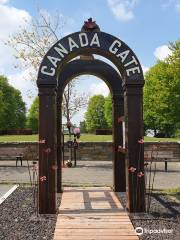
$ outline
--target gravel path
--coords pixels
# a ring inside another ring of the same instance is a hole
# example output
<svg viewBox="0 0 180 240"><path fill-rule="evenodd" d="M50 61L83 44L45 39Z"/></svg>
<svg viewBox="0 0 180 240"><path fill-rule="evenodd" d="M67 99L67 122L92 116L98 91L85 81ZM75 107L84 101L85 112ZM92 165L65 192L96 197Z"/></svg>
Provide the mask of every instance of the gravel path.
<svg viewBox="0 0 180 240"><path fill-rule="evenodd" d="M130 217L134 226L134 228L142 228L136 231L139 232L143 232L143 234L139 236L141 240L180 240L180 204L178 204L165 195L159 195L155 194L157 195L152 196L150 212L149 213L141 214L130 214ZM120 193L119 198L123 205L126 206L126 197L124 193ZM164 232L157 233L157 231L162 231Z"/></svg>
<svg viewBox="0 0 180 240"><path fill-rule="evenodd" d="M37 218L34 210L32 188L24 188L20 187L7 198L0 206L0 240L42 240L44 239L51 240L53 236L56 220L57 216L55 215L44 216L40 218Z"/></svg>

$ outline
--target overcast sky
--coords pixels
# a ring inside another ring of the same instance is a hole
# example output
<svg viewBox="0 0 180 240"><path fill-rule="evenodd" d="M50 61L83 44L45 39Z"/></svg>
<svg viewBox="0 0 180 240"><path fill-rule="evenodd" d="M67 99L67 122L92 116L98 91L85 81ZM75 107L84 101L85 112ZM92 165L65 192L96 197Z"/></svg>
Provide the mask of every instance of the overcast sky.
<svg viewBox="0 0 180 240"><path fill-rule="evenodd" d="M36 85L28 80L30 68L20 70L14 67L16 60L13 56L13 52L11 48L4 45L2 41L6 41L9 35L15 33L18 29L20 25L24 25L24 18L29 22L37 15L37 9L41 9L49 12L53 15L58 11L67 22L62 30L62 36L70 33L80 31L84 21L91 17L96 20L102 31L107 32L121 39L133 50L143 66L144 73L150 67L156 63L157 59L164 59L170 52L167 46L170 41L174 41L180 39L180 0L153 0L149 1L145 0L93 0L89 1L83 0L55 0L51 1L45 0L0 0L0 73L8 77L10 83L21 91L24 100L28 108L37 94ZM94 94L103 93L106 97L108 94L108 89L104 82L92 76L88 77L82 76L83 81L79 80L80 84L78 88L80 92L89 90L90 94ZM77 122L83 118L83 114L86 110L82 110L80 114L75 117L74 122Z"/></svg>

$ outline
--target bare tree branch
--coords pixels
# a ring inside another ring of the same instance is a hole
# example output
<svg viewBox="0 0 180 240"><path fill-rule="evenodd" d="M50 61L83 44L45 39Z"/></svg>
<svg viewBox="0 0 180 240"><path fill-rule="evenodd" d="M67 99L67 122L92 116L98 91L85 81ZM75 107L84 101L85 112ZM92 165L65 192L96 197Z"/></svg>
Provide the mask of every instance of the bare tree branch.
<svg viewBox="0 0 180 240"><path fill-rule="evenodd" d="M30 74L34 82L36 80L37 72L39 68L40 63L42 59L46 53L51 47L61 36L60 30L62 29L64 24L62 16L59 14L52 16L47 12L44 12L40 10L38 18L33 19L28 27L20 27L19 31L15 34L9 37L8 41L4 44L11 46L14 49L16 53L15 57L20 60L20 65L16 66L23 69L31 66L33 70ZM64 91L63 95L62 112L63 116L67 119L67 121L71 120L73 116L86 106L89 98L88 94L80 94L76 91L77 79L75 79L68 83Z"/></svg>

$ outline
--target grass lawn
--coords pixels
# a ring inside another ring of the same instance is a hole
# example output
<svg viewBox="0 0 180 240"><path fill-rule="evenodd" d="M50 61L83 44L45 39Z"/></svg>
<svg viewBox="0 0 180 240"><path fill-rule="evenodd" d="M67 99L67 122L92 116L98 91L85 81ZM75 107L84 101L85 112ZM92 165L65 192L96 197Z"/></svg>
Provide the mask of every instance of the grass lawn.
<svg viewBox="0 0 180 240"><path fill-rule="evenodd" d="M180 188L173 188L175 189L171 188L173 189L167 189L156 191L153 192L161 195L162 194L167 195L170 199L171 200L174 202L178 202L176 203L180 204Z"/></svg>
<svg viewBox="0 0 180 240"><path fill-rule="evenodd" d="M37 141L38 139L38 135L2 135L4 136L0 136L0 142L10 142L27 141ZM100 142L112 141L112 136L110 135L102 135L86 134L82 134L80 140L80 141L85 142L85 141L92 142ZM152 141L170 141L168 142L176 141L180 141L180 139L176 138L161 138L145 137L145 141L147 142Z"/></svg>

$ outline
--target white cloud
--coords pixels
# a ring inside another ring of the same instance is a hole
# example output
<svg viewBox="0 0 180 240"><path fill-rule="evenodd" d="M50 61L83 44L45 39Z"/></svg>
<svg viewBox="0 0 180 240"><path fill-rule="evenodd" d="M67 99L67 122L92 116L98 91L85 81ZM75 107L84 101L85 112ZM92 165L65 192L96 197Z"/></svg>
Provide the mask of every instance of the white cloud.
<svg viewBox="0 0 180 240"><path fill-rule="evenodd" d="M30 68L17 73L13 74L7 76L10 84L17 89L21 91L23 100L27 105L28 110L31 104L34 99L34 98L37 94L37 90L36 83L31 81L31 74L33 70Z"/></svg>
<svg viewBox="0 0 180 240"><path fill-rule="evenodd" d="M168 47L167 45L163 45L161 46L156 48L154 52L155 57L160 60L164 60L167 56L168 58L168 55L171 55L171 51Z"/></svg>
<svg viewBox="0 0 180 240"><path fill-rule="evenodd" d="M11 48L3 44L7 41L7 40L9 36L18 30L19 26L22 26L27 24L31 19L31 17L27 11L15 8L10 6L4 5L1 4L6 2L8 1L4 1L0 0L0 16L1 16L0 25L0 54L1 58L0 65L0 69L2 69L6 72L6 68L9 72L10 67L11 69L15 62L15 60L14 55L13 57L14 52Z"/></svg>
<svg viewBox="0 0 180 240"><path fill-rule="evenodd" d="M135 6L139 0L107 0L109 6L114 16L119 20L124 21L128 21L133 19L134 17L134 15L133 10Z"/></svg>
<svg viewBox="0 0 180 240"><path fill-rule="evenodd" d="M87 109L81 109L78 113L73 116L71 122L72 120L72 123L77 125L78 127L79 125L79 123L84 120L85 116L85 111L86 113ZM67 121L63 116L62 119L63 124L65 124Z"/></svg>
<svg viewBox="0 0 180 240"><path fill-rule="evenodd" d="M106 95L107 97L109 93L109 89L105 82L101 82L96 84L95 83L91 84L89 90L90 88L90 93L91 97L92 95L96 95L101 94L106 97Z"/></svg>
<svg viewBox="0 0 180 240"><path fill-rule="evenodd" d="M175 9L179 12L180 12L180 1L177 1L175 5Z"/></svg>
<svg viewBox="0 0 180 240"><path fill-rule="evenodd" d="M28 108L29 108L34 98L37 94L37 90L36 83L31 81L32 77L31 78L30 74L33 70L31 68L20 71L20 70L14 68L15 65L17 65L17 61L14 56L14 50L10 47L4 44L8 39L11 34L11 36L15 33L19 31L19 27L28 27L32 19L30 14L26 10L16 8L10 5L11 1L7 6L8 0L0 0L0 14L1 18L0 23L0 55L1 59L0 64L0 75L3 74L9 79L9 83L15 87L15 88L20 90L24 101L26 102ZM69 17L59 16L63 19L68 23L68 26L73 24L73 19ZM49 13L46 12L47 18Z"/></svg>
<svg viewBox="0 0 180 240"><path fill-rule="evenodd" d="M32 91L32 95L35 94L35 87L29 79L31 78L27 75L29 75L30 69L19 72L17 74L13 68L14 64L15 66L16 60L14 57L14 51L8 46L3 43L9 39L7 38L18 30L19 26L26 26L27 23L31 21L31 17L29 13L27 11L20 9L7 5L4 5L9 1L5 0L0 0L0 14L1 18L0 23L0 54L1 58L0 65L0 74L3 74L8 77L9 81L9 83L15 87L15 88L20 90L22 94L23 100L28 104L28 108L32 101L29 97L29 92ZM11 72L15 72L14 74Z"/></svg>
<svg viewBox="0 0 180 240"><path fill-rule="evenodd" d="M149 67L142 65L141 64L144 75L149 69Z"/></svg>
<svg viewBox="0 0 180 240"><path fill-rule="evenodd" d="M19 9L5 5L0 5L0 14L1 18L0 25L0 33L1 39L6 39L9 35L13 33L21 26L27 23L25 22L31 20L31 17L27 11Z"/></svg>
<svg viewBox="0 0 180 240"><path fill-rule="evenodd" d="M172 6L176 9L175 10L179 12L180 10L180 0L165 0L167 1L162 0L161 8L162 7L164 9L170 9L168 8Z"/></svg>
<svg viewBox="0 0 180 240"><path fill-rule="evenodd" d="M8 0L0 0L0 4L5 4L6 3L10 1Z"/></svg>
<svg viewBox="0 0 180 240"><path fill-rule="evenodd" d="M165 9L166 9L175 1L177 0L164 0L166 1L162 0L161 0L162 4L161 2L161 7Z"/></svg>

